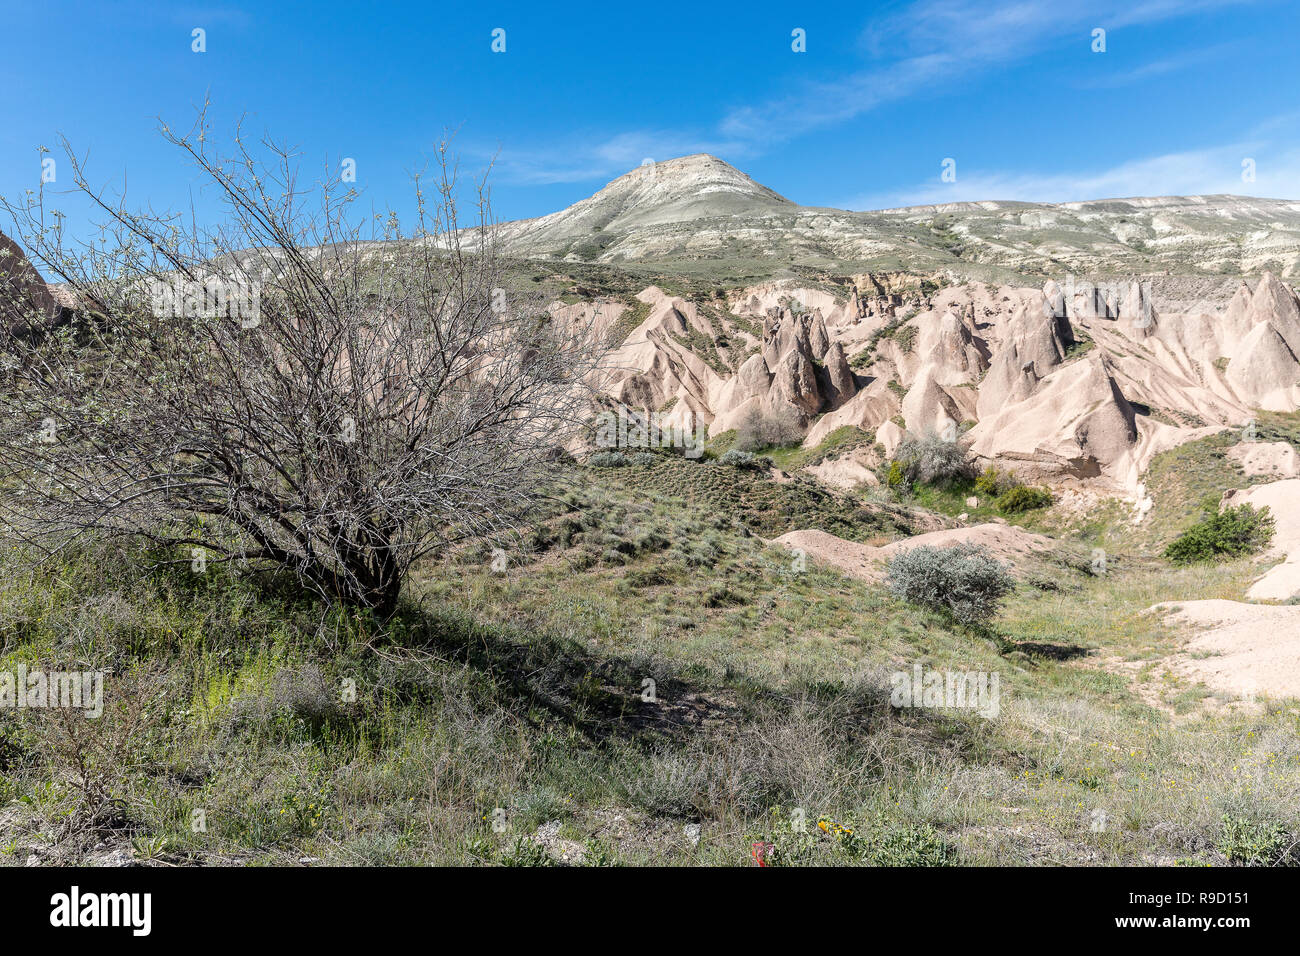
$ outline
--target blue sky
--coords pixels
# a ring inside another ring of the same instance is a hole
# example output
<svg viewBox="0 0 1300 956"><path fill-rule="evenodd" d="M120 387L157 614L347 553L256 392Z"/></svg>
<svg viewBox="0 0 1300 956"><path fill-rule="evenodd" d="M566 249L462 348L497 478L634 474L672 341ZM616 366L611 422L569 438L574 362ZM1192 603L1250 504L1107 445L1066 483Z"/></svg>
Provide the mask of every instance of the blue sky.
<svg viewBox="0 0 1300 956"><path fill-rule="evenodd" d="M582 198L642 161L710 151L799 203L861 209L968 199L1069 200L1117 196L1222 192L1300 199L1300 81L1295 50L1300 4L1289 0L1006 0L918 0L882 3L708 3L476 4L339 2L210 4L7 0L0 46L0 194L13 198L40 177L39 144L53 148L60 132L89 157L93 183L127 185L129 199L157 207L206 206L209 196L193 192L194 174L156 135L157 117L185 125L207 92L219 138L246 112L248 129L299 147L307 175L350 156L369 203L409 210L409 173L449 127L465 168L474 171L496 156L492 193L498 219L541 215ZM206 53L191 52L193 29L206 30ZM956 160L956 182L941 182L942 162ZM505 29L505 53L492 52L492 30ZM805 31L806 53L791 50L794 29ZM1093 52L1093 30L1105 29L1105 52ZM1244 159L1255 160L1255 181L1241 178Z"/></svg>

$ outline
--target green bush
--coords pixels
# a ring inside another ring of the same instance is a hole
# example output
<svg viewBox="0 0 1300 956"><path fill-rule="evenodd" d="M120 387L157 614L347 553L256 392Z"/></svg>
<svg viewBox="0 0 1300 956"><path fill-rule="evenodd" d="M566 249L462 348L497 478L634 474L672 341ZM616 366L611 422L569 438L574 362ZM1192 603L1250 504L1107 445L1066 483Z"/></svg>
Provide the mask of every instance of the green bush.
<svg viewBox="0 0 1300 956"><path fill-rule="evenodd" d="M995 614L1003 598L1014 589L1014 581L1007 568L980 546L965 544L946 548L923 546L910 549L894 557L889 563L887 584L895 595L910 603L947 611L959 622L971 624L982 624Z"/></svg>
<svg viewBox="0 0 1300 956"><path fill-rule="evenodd" d="M995 498L1007 491L1016 484L1013 477L1002 472L995 467L989 466L976 478L973 491L981 497Z"/></svg>
<svg viewBox="0 0 1300 956"><path fill-rule="evenodd" d="M1015 485L998 497L996 502L998 510L1004 514L1012 514L1049 506L1052 502L1053 498L1050 490L1045 487L1031 487L1023 485Z"/></svg>
<svg viewBox="0 0 1300 956"><path fill-rule="evenodd" d="M869 852L869 864L875 866L908 867L944 867L956 865L956 851L940 832L928 824L917 824L913 823L890 828L873 840Z"/></svg>
<svg viewBox="0 0 1300 956"><path fill-rule="evenodd" d="M1167 547L1163 555L1176 565L1239 556L1259 551L1267 545L1273 536L1275 522L1267 507L1258 510L1247 504L1218 511L1209 507L1198 523L1184 532Z"/></svg>
<svg viewBox="0 0 1300 956"><path fill-rule="evenodd" d="M1230 863L1248 866L1274 866L1286 864L1293 854L1293 842L1291 836L1283 825L1272 821L1260 822L1241 817L1224 814L1222 818L1222 831L1216 846L1227 858Z"/></svg>

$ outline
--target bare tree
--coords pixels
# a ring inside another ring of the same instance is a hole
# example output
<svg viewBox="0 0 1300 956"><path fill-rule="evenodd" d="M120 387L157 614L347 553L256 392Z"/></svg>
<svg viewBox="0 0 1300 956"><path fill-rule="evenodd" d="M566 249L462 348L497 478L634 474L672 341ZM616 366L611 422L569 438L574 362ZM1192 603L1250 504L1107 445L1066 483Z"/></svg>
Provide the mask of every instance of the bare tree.
<svg viewBox="0 0 1300 956"><path fill-rule="evenodd" d="M238 130L232 157L217 156L203 111L191 132L180 136L163 125L162 136L194 162L205 184L216 187L226 213L220 226L201 229L193 216L136 212L88 185L83 161L63 142L77 187L105 217L97 237L76 243L41 194L7 208L31 257L64 282L81 306L73 323L54 330L36 313L27 332L4 337L0 422L0 516L11 531L52 550L90 530L142 536L156 543L193 549L195 562L244 560L282 566L328 597L390 614L412 561L456 541L510 531L535 498L551 459L588 406L589 388L600 354L587 327L556 321L541 301L510 282L509 264L497 247L484 182L472 185L476 223L462 230L457 218L458 176L445 141L436 152L434 196L425 195L425 177L415 176L417 222L405 236L395 214L357 216L357 192L334 173L309 188L300 188L293 154L264 140L255 156Z"/></svg>
<svg viewBox="0 0 1300 956"><path fill-rule="evenodd" d="M737 433L733 447L745 451L755 451L770 447L782 447L802 441L805 431L799 419L798 412L793 406L785 405L769 411L752 405L744 414L736 429Z"/></svg>

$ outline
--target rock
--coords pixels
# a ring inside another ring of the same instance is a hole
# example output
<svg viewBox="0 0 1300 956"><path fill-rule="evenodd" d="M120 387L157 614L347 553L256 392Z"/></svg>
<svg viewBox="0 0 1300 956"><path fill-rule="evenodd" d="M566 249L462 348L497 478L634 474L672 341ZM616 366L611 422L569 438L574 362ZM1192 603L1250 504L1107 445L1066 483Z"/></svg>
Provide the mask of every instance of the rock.
<svg viewBox="0 0 1300 956"><path fill-rule="evenodd" d="M1160 603L1153 606L1150 611L1166 616L1167 623L1188 629L1191 637L1175 660L1174 671L1218 690L1251 698L1262 695L1278 698L1300 697L1300 607L1279 607L1216 599Z"/></svg>
<svg viewBox="0 0 1300 956"><path fill-rule="evenodd" d="M768 398L768 404L774 411L783 404L795 407L806 417L813 415L821 408L823 400L819 390L815 367L802 350L792 347L777 367Z"/></svg>
<svg viewBox="0 0 1300 956"><path fill-rule="evenodd" d="M982 418L1007 404L1021 401L1033 393L1041 380L1064 361L1068 347L1074 340L1072 329L1066 317L1048 314L1045 308L1020 307L1012 314L1002 346L995 354L981 386L977 403L977 414Z"/></svg>
<svg viewBox="0 0 1300 956"><path fill-rule="evenodd" d="M1225 378L1234 391L1250 405L1268 410L1281 411L1292 410L1300 401L1300 387L1296 386L1300 373L1300 363L1273 323L1265 321L1255 325L1239 346L1227 367Z"/></svg>
<svg viewBox="0 0 1300 956"><path fill-rule="evenodd" d="M1118 389L1106 363L1100 357L1089 357L1059 370L1043 382L1029 398L1004 406L994 414L983 417L969 433L973 441L972 451L983 458L1046 458L1080 476L1098 473L1104 465L1117 465L1132 451L1138 439L1134 410Z"/></svg>
<svg viewBox="0 0 1300 956"><path fill-rule="evenodd" d="M21 248L10 238L0 232L0 320L5 328L13 332L28 325L46 328L59 311L56 301L37 270L30 262Z"/></svg>
<svg viewBox="0 0 1300 956"><path fill-rule="evenodd" d="M89 860L90 865L94 866L110 868L130 867L139 865L132 851L124 848L119 848L101 856Z"/></svg>
<svg viewBox="0 0 1300 956"><path fill-rule="evenodd" d="M1300 302L1293 291L1270 272L1266 271L1251 297L1249 318L1252 323L1268 323L1272 325L1294 355L1300 355Z"/></svg>
<svg viewBox="0 0 1300 956"><path fill-rule="evenodd" d="M776 538L771 543L805 552L808 556L839 568L849 575L873 582L881 581L885 575L885 565L890 558L917 547L949 547L961 544L980 545L998 559L1011 562L1014 570L1016 561L1051 551L1052 543L1049 538L1001 523L984 523L960 528L947 528L917 535L879 547L846 540L817 529L791 531Z"/></svg>
<svg viewBox="0 0 1300 956"><path fill-rule="evenodd" d="M824 388L827 405L832 410L839 408L857 394L857 384L840 343L836 342L825 352L824 367L825 379Z"/></svg>
<svg viewBox="0 0 1300 956"><path fill-rule="evenodd" d="M836 429L847 426L869 430L877 428L897 414L900 408L900 399L885 380L877 379L859 391L849 402L822 416L810 427L804 442L805 447L815 447Z"/></svg>
<svg viewBox="0 0 1300 956"><path fill-rule="evenodd" d="M905 436L904 430L892 421L885 421L876 431L876 441L881 444L884 449L886 458L890 458L901 443Z"/></svg>
<svg viewBox="0 0 1300 956"><path fill-rule="evenodd" d="M918 434L933 432L941 434L957 425L968 417L958 404L955 395L941 387L936 379L940 373L934 365L927 365L922 370L902 401L902 413L909 431ZM964 395L973 403L974 395Z"/></svg>
<svg viewBox="0 0 1300 956"><path fill-rule="evenodd" d="M864 485L871 486L879 485L879 481L874 472L861 455L854 451L844 456L825 460L815 465L808 466L804 470L813 475L826 484L835 487L848 489Z"/></svg>
<svg viewBox="0 0 1300 956"><path fill-rule="evenodd" d="M737 375L737 386L735 392L735 404L739 404L751 398L761 398L766 396L770 388L773 376L762 354L756 354L747 360L739 369Z"/></svg>
<svg viewBox="0 0 1300 956"><path fill-rule="evenodd" d="M1240 427L1260 409L1290 411L1300 406L1300 302L1291 286L1266 273L1254 287L1239 285L1224 309L1162 313L1157 324L1151 290L1139 282L1105 288L1082 282L1066 292L1049 280L1042 289L965 285L944 287L930 296L917 296L909 278L858 276L848 301L791 280L769 281L730 295L735 314L750 317L747 323L719 328L716 314L703 315L692 303L651 286L637 296L651 312L612 355L606 393L636 410L666 409L673 421L694 417L716 435L758 415L789 417L804 430L804 447L815 447L836 429L848 426L870 431L892 452L896 416L917 433L973 422L975 453L1033 480L1093 480L1130 494L1153 455L1219 428ZM685 343L725 334L729 341L706 359ZM1084 325L1092 342L1076 356L1072 317ZM859 369L847 361L870 346L871 359ZM555 314L581 316L583 307L555 305ZM877 335L888 321L905 322L888 336ZM744 357L732 373L718 366ZM1289 463L1269 473L1288 478ZM611 324L622 306L608 305Z"/></svg>
<svg viewBox="0 0 1300 956"><path fill-rule="evenodd" d="M814 313L809 325L808 338L811 355L814 359L823 360L831 344L827 331L824 319L819 308Z"/></svg>
<svg viewBox="0 0 1300 956"><path fill-rule="evenodd" d="M1300 478L1290 478L1269 483L1254 485L1248 489L1230 491L1224 495L1221 504L1222 508L1248 504L1257 509L1267 507L1275 522L1274 536L1265 558L1283 558L1284 562L1272 568L1249 588L1246 596L1253 600L1272 600L1285 601L1300 594Z"/></svg>

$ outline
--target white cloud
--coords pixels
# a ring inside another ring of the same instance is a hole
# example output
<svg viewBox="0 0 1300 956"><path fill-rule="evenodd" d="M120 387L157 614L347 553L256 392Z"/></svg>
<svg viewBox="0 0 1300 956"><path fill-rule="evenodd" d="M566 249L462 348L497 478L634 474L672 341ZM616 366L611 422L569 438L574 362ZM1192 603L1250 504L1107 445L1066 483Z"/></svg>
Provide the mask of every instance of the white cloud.
<svg viewBox="0 0 1300 956"><path fill-rule="evenodd" d="M921 92L953 89L966 78L1030 56L1073 35L1086 47L1091 41L1092 27L1111 29L1248 3L1256 0L1155 0L1135 6L1114 0L1076 0L1068 5L1052 0L1023 0L992 5L980 0L919 0L902 12L869 25L864 34L864 45L879 53L903 51L901 56L831 81L806 84L782 97L737 109L722 119L720 127L726 134L777 141L863 115L885 103L904 100Z"/></svg>
<svg viewBox="0 0 1300 956"><path fill-rule="evenodd" d="M666 158L704 151L736 159L759 155L806 132L849 121L888 103L902 101L922 93L955 87L969 77L1034 54L1073 35L1086 45L1095 25L1110 30L1260 1L1254 0L1075 0L1067 5L1056 0L916 0L892 15L872 21L862 35L862 46L875 56L873 65L841 77L802 82L784 95L731 110L719 120L714 133L682 130L638 130L584 138L570 137L561 146L503 148L499 155L498 171L504 180L538 184L587 181L620 175L646 158ZM1171 58L1116 78L1116 85L1185 66Z"/></svg>
<svg viewBox="0 0 1300 956"><path fill-rule="evenodd" d="M839 205L856 210L988 200L1058 202L1150 196L1227 194L1274 198L1300 197L1300 149L1279 150L1265 142L1249 142L1127 161L1107 169L1046 174L973 170L967 173L958 165L956 182L943 184L938 177L905 189L859 196ZM1249 158L1255 161L1255 182L1242 181L1242 161Z"/></svg>

